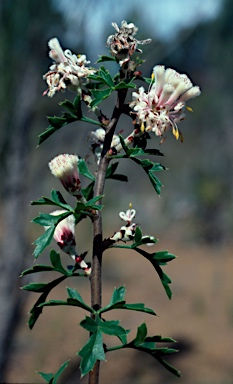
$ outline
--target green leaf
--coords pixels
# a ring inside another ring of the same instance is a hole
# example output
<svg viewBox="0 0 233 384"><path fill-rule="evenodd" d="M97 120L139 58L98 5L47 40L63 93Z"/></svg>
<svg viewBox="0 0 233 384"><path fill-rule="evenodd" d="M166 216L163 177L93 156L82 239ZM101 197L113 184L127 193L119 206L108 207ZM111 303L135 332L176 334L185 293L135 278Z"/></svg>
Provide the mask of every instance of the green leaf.
<svg viewBox="0 0 233 384"><path fill-rule="evenodd" d="M50 259L51 263L55 270L67 276L71 275L70 274L62 265L60 255L59 253L53 250L51 250L50 255Z"/></svg>
<svg viewBox="0 0 233 384"><path fill-rule="evenodd" d="M119 174L115 174L115 172L117 168L119 163L117 162L118 163L114 163L109 166L106 173L106 179L108 179L108 178L122 181L126 182L128 181L128 177L124 175Z"/></svg>
<svg viewBox="0 0 233 384"><path fill-rule="evenodd" d="M180 377L180 372L175 368L166 362L163 358L164 355L170 354L178 352L176 349L166 347L162 348L158 348L157 345L158 342L163 342L169 340L169 341L173 340L169 338L162 338L161 336L147 337L147 328L145 322L138 327L136 338L132 341L126 345L124 345L124 348L131 348L139 350L147 353L153 357L168 370L176 376Z"/></svg>
<svg viewBox="0 0 233 384"><path fill-rule="evenodd" d="M20 276L24 276L30 274L40 272L50 271L54 270L54 268L50 266L41 264L42 265L34 265L33 267L23 271Z"/></svg>
<svg viewBox="0 0 233 384"><path fill-rule="evenodd" d="M115 305L117 303L124 301L126 290L125 286L122 286L118 288L115 288L112 296L110 301L110 305Z"/></svg>
<svg viewBox="0 0 233 384"><path fill-rule="evenodd" d="M134 242L137 244L141 244L142 237L142 233L140 228L137 226L135 232Z"/></svg>
<svg viewBox="0 0 233 384"><path fill-rule="evenodd" d="M47 297L51 290L68 277L66 276L61 276L61 277L52 281L53 282L48 283L46 288L44 284L44 291L37 301L36 302L30 311L30 317L28 323L30 329L32 329L36 322L42 312L43 308L38 306L40 305L40 304L45 302Z"/></svg>
<svg viewBox="0 0 233 384"><path fill-rule="evenodd" d="M108 70L106 70L104 66L101 66L99 71L99 75L100 75L104 83L110 87L114 88L114 82Z"/></svg>
<svg viewBox="0 0 233 384"><path fill-rule="evenodd" d="M137 88L137 85L132 82L131 81L127 83L127 82L122 81L115 86L115 90L125 89L132 88Z"/></svg>
<svg viewBox="0 0 233 384"><path fill-rule="evenodd" d="M70 361L69 359L68 361L64 362L56 373L56 374L49 373L47 374L42 372L38 372L45 381L49 384L56 384L58 379L61 375L65 369L68 365Z"/></svg>
<svg viewBox="0 0 233 384"><path fill-rule="evenodd" d="M52 241L55 229L55 226L51 226L46 230L44 234L39 237L34 243L36 246L36 247L33 253L33 254L36 260L43 251L51 242Z"/></svg>
<svg viewBox="0 0 233 384"><path fill-rule="evenodd" d="M30 283L30 284L23 286L22 289L24 290L36 292L45 292L47 288L48 284L46 283Z"/></svg>
<svg viewBox="0 0 233 384"><path fill-rule="evenodd" d="M138 248L134 248L135 250L136 251L148 260L149 260L155 269L158 274L162 284L169 299L171 299L172 295L172 292L169 286L172 282L172 281L163 271L160 266L161 260L159 261L157 261L156 256L157 253L151 253L151 254L143 250ZM167 264L166 263L163 259L163 265ZM165 252L166 255L166 251L162 251ZM169 260L168 260L166 261L171 261Z"/></svg>
<svg viewBox="0 0 233 384"><path fill-rule="evenodd" d="M154 311L150 308L146 308L144 304L143 303L139 303L127 304L125 300L124 299L126 290L124 286L122 286L118 288L115 288L109 304L99 310L98 311L99 314L115 309L121 309L138 311L154 315L156 315Z"/></svg>
<svg viewBox="0 0 233 384"><path fill-rule="evenodd" d="M141 327L140 325L137 330L137 334L135 340L134 339L134 344L137 346L144 342L147 335L147 327L145 323L143 323L142 325L141 323Z"/></svg>
<svg viewBox="0 0 233 384"><path fill-rule="evenodd" d="M68 295L69 297L67 301L69 302L67 303L74 303L74 299L76 303L77 301L78 306L84 309L85 309L90 312L94 312L94 310L89 306L85 303L81 296L76 289L67 288ZM71 298L72 300L72 301L70 300Z"/></svg>
<svg viewBox="0 0 233 384"><path fill-rule="evenodd" d="M84 159L79 159L78 164L79 173L85 177L89 179L94 182L95 180L95 179L94 175L90 172Z"/></svg>
<svg viewBox="0 0 233 384"><path fill-rule="evenodd" d="M98 58L97 63L105 62L108 61L112 61L116 62L116 58L114 56L100 55L99 56L99 60Z"/></svg>
<svg viewBox="0 0 233 384"><path fill-rule="evenodd" d="M88 341L84 346L78 353L78 355L82 357L80 365L81 375L82 378L84 376L92 370L97 360L106 360L105 355L102 338L102 334L100 330L92 334Z"/></svg>
<svg viewBox="0 0 233 384"><path fill-rule="evenodd" d="M31 221L42 226L46 226L44 227L51 226L56 226L59 222L63 220L70 215L72 212L67 211L69 212L65 212L58 215L52 215L48 214L40 213L38 217L35 218Z"/></svg>
<svg viewBox="0 0 233 384"><path fill-rule="evenodd" d="M86 304L79 293L75 289L67 288L68 296L69 296L67 300L68 301L60 300L51 300L44 302L42 302L39 306L39 307L52 306L74 306L79 307L83 309L89 311L87 312L93 313L95 312L91 307Z"/></svg>
<svg viewBox="0 0 233 384"><path fill-rule="evenodd" d="M52 373L48 373L38 372L38 373L46 382L50 384L52 379L53 379L53 375Z"/></svg>
<svg viewBox="0 0 233 384"><path fill-rule="evenodd" d="M32 205L48 205L57 206L70 211L73 211L72 207L68 204L67 204L62 195L59 191L53 190L51 192L51 199L44 197L41 198L36 201L32 201L31 204Z"/></svg>
<svg viewBox="0 0 233 384"><path fill-rule="evenodd" d="M112 88L105 88L107 89L99 90L91 90L92 95L94 99L93 100L91 103L91 106L92 108L96 106L102 102L105 99L109 97L113 90Z"/></svg>

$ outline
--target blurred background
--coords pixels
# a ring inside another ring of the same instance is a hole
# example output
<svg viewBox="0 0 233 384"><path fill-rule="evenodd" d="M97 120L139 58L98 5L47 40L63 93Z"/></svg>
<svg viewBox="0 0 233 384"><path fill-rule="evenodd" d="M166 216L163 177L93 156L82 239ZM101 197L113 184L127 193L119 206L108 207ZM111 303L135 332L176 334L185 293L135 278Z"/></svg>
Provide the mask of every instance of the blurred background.
<svg viewBox="0 0 233 384"><path fill-rule="evenodd" d="M151 358L131 351L115 352L107 357L108 363L102 363L100 383L111 383L160 384L233 384L232 344L233 338L233 294L232 285L233 173L232 153L233 145L232 115L233 101L233 2L229 0L148 0L144 2L137 0L62 0L58 1L46 0L1 0L0 5L0 69L1 77L0 100L1 212L0 322L0 383L41 383L42 379L34 371L55 372L66 359L72 359L60 383L79 383L77 352L86 341L87 335L78 325L84 315L80 310L56 308L47 308L31 332L27 327L28 313L38 296L18 289L33 279L46 282L55 277L46 274L19 280L20 271L33 265L33 242L41 233L41 228L29 222L38 212L37 207L30 207L30 201L49 195L52 188L61 189L58 181L50 175L47 162L58 153L78 153L81 157L88 154L86 138L92 127L75 123L62 129L37 148L37 137L48 125L46 116L60 114L58 103L66 98L73 100L74 94L67 92L49 99L41 96L46 87L42 77L50 65L47 42L52 37L58 37L63 48L69 48L76 53L85 53L93 66L100 54L108 54L106 38L115 32L110 23L115 20L119 26L122 20L135 23L139 28L137 39L153 38L153 42L143 47L143 57L146 61L141 68L143 75L149 77L155 64L163 64L189 76L193 83L201 87L202 95L189 103L193 110L179 126L184 136L184 143L177 142L170 133L162 146L155 137L150 146L158 147L165 155L161 162L170 169L158 175L164 186L160 199L156 196L149 182L130 163L122 162L119 169L129 175L129 183L120 185L113 181L107 183L104 216L105 238L120 228L119 210L126 210L130 201L137 212L137 220L141 225L145 234L153 235L160 240L154 250L166 249L180 256L164 269L172 279L173 299L168 300L156 275L140 257L129 252L106 252L104 262L103 301L107 304L114 287L126 284L128 302L144 302L158 314L156 318L138 314L119 312L111 315L113 319L121 318L124 328L132 328L132 338L138 325L145 321L151 334L160 334L177 339L178 354L168 360L183 372L180 380L168 373ZM76 229L79 251L89 251L87 261L91 258L90 222L84 222ZM69 286L77 288L84 298L90 301L88 279L68 282ZM66 299L65 284L57 289L49 299ZM117 128L127 133L131 128L131 122L122 120ZM105 103L102 111L111 114L112 103ZM48 263L49 250L40 257L40 263ZM112 74L118 69L108 65ZM70 260L64 255L64 264Z"/></svg>

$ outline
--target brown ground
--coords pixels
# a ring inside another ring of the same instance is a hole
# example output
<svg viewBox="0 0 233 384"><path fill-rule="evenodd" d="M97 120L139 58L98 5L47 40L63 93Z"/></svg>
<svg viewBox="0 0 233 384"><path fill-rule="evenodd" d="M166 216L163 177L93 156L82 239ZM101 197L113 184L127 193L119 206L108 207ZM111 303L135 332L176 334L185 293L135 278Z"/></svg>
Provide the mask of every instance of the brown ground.
<svg viewBox="0 0 233 384"><path fill-rule="evenodd" d="M108 363L101 363L101 384L170 384L233 384L233 285L232 280L233 262L232 247L213 248L185 245L181 245L177 244L169 246L169 251L180 256L165 267L165 271L172 279L173 298L169 302L155 272L150 267L148 262L135 253L125 252L114 254L106 253L104 264L104 272L108 271L108 278L103 279L104 303L109 301L113 288L126 284L127 293L126 298L128 302L145 302L146 306L154 309L158 316L156 317L129 311L116 311L109 314L108 319L122 319L121 324L126 328L131 328L134 337L137 326L146 321L150 334L160 334L173 337L180 342L176 345L181 351L170 362L182 371L183 376L179 379L168 373L155 361L149 356L131 351L120 351L107 355ZM42 383L41 377L33 372L37 370L47 372L55 372L64 361L72 358L70 368L75 367L76 359L75 354L86 340L87 333L78 326L84 315L83 310L67 307L47 308L31 332L26 325L28 311L37 298L37 294L31 294L24 310L25 316L19 328L7 383ZM68 286L77 288L83 297L89 300L88 280L68 281ZM65 283L49 298L66 299ZM157 246L157 250L167 249L162 239ZM79 372L77 372L77 378L68 382L72 383L79 383ZM64 375L62 383L68 383L67 379ZM45 282L49 275L44 275L43 279ZM85 378L80 383L87 384Z"/></svg>

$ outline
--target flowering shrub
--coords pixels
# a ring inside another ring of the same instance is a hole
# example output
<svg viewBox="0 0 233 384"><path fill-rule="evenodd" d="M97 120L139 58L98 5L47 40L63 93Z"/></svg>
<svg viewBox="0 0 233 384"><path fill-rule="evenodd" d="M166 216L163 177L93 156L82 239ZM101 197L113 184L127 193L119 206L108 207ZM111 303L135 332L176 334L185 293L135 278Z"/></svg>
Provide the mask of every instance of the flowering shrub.
<svg viewBox="0 0 233 384"><path fill-rule="evenodd" d="M68 89L76 93L73 101L66 100L59 105L66 110L61 117L48 117L49 127L39 137L39 145L62 127L74 121L90 123L98 127L87 135L89 146L96 163L95 175L89 170L87 161L76 154L60 154L48 162L51 173L60 180L63 187L74 199L74 207L70 206L59 191L52 190L50 198L44 197L32 202L33 205L50 205L58 209L48 214L41 213L33 221L46 229L35 242L34 256L36 260L54 238L60 249L71 257L73 266L63 266L60 254L52 249L50 253L50 264L37 264L21 273L25 275L47 271L59 273L60 277L47 283L31 283L22 287L26 290L42 293L30 312L29 327L33 328L44 308L57 305L66 306L72 305L89 313L79 324L90 333L89 339L78 353L81 359L80 364L81 376L89 374L89 384L99 383L99 365L101 360L106 360L106 353L119 349L133 348L148 353L172 373L179 376L180 372L165 360L167 354L177 352L177 350L160 344L165 342L174 343L173 339L160 336L148 336L146 323L139 325L135 338L130 338L129 331L119 324L120 320L108 321L103 318L103 313L116 309L139 311L155 317L155 312L141 303L127 303L125 297L126 290L124 286L114 289L110 302L106 306L102 306L102 258L105 251L112 248L121 248L133 250L149 261L152 267L156 272L169 299L172 297L171 280L161 268L176 257L167 251L156 251L148 252L147 246L155 245L157 241L153 235L145 235L135 219L136 211L130 203L128 210L119 213L120 219L124 221L124 226L116 226L116 232L104 239L102 228L102 203L105 181L111 178L120 182L127 182L127 176L116 172L119 161L126 158L134 162L144 171L156 193L160 194L162 184L155 174L166 169L161 163L153 161L153 157L162 156L160 150L146 146L151 133L162 138L163 142L170 128L176 139L182 139L182 135L177 124L186 117L184 111L188 100L201 94L199 87L193 85L187 75L181 74L172 69L157 64L153 69L151 79L144 78L138 68L142 61L134 55L142 52L137 45L150 43L151 39L138 41L135 36L138 30L134 24L123 21L120 28L116 23L112 23L117 33L108 37L107 44L112 56L99 56L98 64L108 61L118 63L119 71L113 78L103 65L96 69L90 67L85 55L75 55L69 50L63 51L58 40L54 38L49 41L49 55L53 62L48 73L44 75L48 88L43 94L52 97L57 93ZM90 282L91 302L86 304L76 289L67 288L67 300L47 300L48 295L62 281L75 276L88 278ZM88 253L78 254L76 241L75 228L85 218L91 219L93 230L93 242L92 257L88 263L84 260ZM131 122L131 133L125 137L115 133L121 113L127 115ZM111 118L105 116L98 105L110 96L113 92L117 95ZM68 364L67 360L55 374L40 373L47 383L55 383ZM117 336L119 344L109 348L103 339L107 336ZM136 85L139 79L149 85L148 91ZM85 116L82 109L83 103L87 106L93 118ZM130 103L126 103L126 94L133 90ZM88 187L82 187L83 178L89 179Z"/></svg>

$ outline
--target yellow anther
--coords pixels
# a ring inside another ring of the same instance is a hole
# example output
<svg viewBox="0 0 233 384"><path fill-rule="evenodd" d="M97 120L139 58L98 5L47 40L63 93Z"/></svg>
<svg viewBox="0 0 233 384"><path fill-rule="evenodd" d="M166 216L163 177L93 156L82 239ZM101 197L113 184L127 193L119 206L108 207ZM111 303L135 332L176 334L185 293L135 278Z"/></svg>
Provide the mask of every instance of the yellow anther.
<svg viewBox="0 0 233 384"><path fill-rule="evenodd" d="M131 202L129 204L129 209L132 209L133 206Z"/></svg>
<svg viewBox="0 0 233 384"><path fill-rule="evenodd" d="M190 107L186 106L186 108L188 111L193 112L193 109Z"/></svg>
<svg viewBox="0 0 233 384"><path fill-rule="evenodd" d="M172 132L176 139L177 141L179 138L179 132L178 128L177 128L174 126L173 125Z"/></svg>
<svg viewBox="0 0 233 384"><path fill-rule="evenodd" d="M143 133L145 131L145 127L143 121L140 127L141 132Z"/></svg>
<svg viewBox="0 0 233 384"><path fill-rule="evenodd" d="M153 73L152 72L151 77L152 82L153 82L155 78L155 74Z"/></svg>

